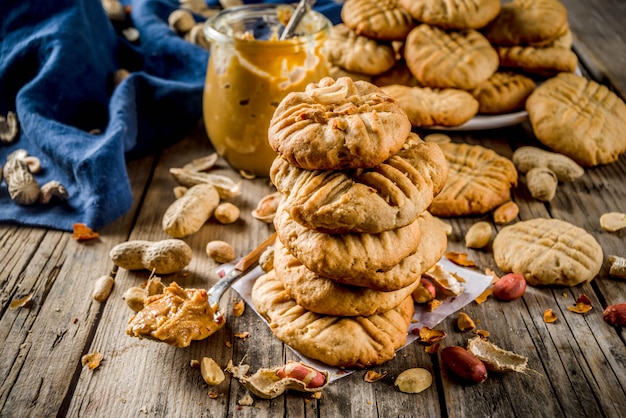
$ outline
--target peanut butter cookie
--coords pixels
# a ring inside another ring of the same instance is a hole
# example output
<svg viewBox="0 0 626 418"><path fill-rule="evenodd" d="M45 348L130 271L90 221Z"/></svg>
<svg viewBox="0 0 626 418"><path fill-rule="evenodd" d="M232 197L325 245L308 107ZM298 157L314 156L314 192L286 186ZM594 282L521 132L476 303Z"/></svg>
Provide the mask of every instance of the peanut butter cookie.
<svg viewBox="0 0 626 418"><path fill-rule="evenodd" d="M445 183L448 169L446 159L438 145L422 141L417 134L411 133L403 149L380 165L369 169L359 170L304 170L290 164L280 157L275 160L270 171L270 177L277 190L283 194L286 201L284 208L295 221L308 228L328 233L378 233L404 226L415 221L422 212L428 208L433 198L441 189Z"/></svg>
<svg viewBox="0 0 626 418"><path fill-rule="evenodd" d="M405 9L400 6L397 0L347 0L341 10L341 16L344 23L358 34L374 39L381 40L404 40L411 29L415 26L415 22Z"/></svg>
<svg viewBox="0 0 626 418"><path fill-rule="evenodd" d="M252 290L252 300L256 310L269 322L270 328L276 337L302 354L331 366L350 368L364 368L382 364L394 357L395 351L405 344L410 322L414 312L414 305L411 297L407 298L395 308L384 313L368 316L344 317L316 314L298 305L286 292L283 284L272 270L256 280Z"/></svg>
<svg viewBox="0 0 626 418"><path fill-rule="evenodd" d="M412 30L407 37L405 48L405 57L408 67L423 86L435 88L458 88L464 90L470 90L489 78L498 68L499 62L496 50L482 34L476 30L470 29L452 31L446 31L428 24L421 24Z"/></svg>
<svg viewBox="0 0 626 418"><path fill-rule="evenodd" d="M276 110L269 126L268 139L271 146L279 155L293 165L309 170L337 170L349 168L369 168L380 164L401 149L411 129L411 124L405 113L394 100L373 84L362 81L353 81L347 77L336 80L328 77L317 83L310 83L303 92L291 92L283 99Z"/></svg>
<svg viewBox="0 0 626 418"><path fill-rule="evenodd" d="M517 184L517 171L512 161L491 150L478 145L449 143L440 145L449 164L449 175L443 190L433 201L429 209L432 214L443 217L474 215L486 213L511 199L510 189Z"/></svg>
<svg viewBox="0 0 626 418"><path fill-rule="evenodd" d="M433 89L426 87L410 87L402 85L392 85L381 88L384 92L394 98L406 113L413 127L430 127L436 125L450 127L462 125L477 114L479 107L479 103L469 92L454 88Z"/></svg>
<svg viewBox="0 0 626 418"><path fill-rule="evenodd" d="M344 24L338 24L332 28L330 37L326 40L325 47L326 56L329 63L340 67L351 72L369 75L378 75L392 68L396 62L395 52L390 44L380 43L373 39L363 36L358 35Z"/></svg>
<svg viewBox="0 0 626 418"><path fill-rule="evenodd" d="M399 0L400 5L407 10L410 15L418 21L436 26L445 29L480 29L496 18L501 8L500 0Z"/></svg>
<svg viewBox="0 0 626 418"><path fill-rule="evenodd" d="M603 85L571 73L562 73L548 80L535 89L528 99L526 105L533 130L538 140L548 147L569 157L582 166L588 167L615 162L626 149L626 105L622 99Z"/></svg>
<svg viewBox="0 0 626 418"><path fill-rule="evenodd" d="M551 77L561 72L568 72L573 73L576 69L578 65L578 59L575 53L570 49L559 47L511 46L513 47L496 47L500 61L500 66L505 69L511 69L520 70L529 74L534 74L546 77Z"/></svg>
<svg viewBox="0 0 626 418"><path fill-rule="evenodd" d="M421 238L420 226L417 221L400 228L375 234L326 234L305 227L294 221L285 209L285 202L282 201L275 216L274 221L278 237L294 256L308 268L325 277L352 277L356 278L373 271L387 271L396 265L403 259L416 252Z"/></svg>
<svg viewBox="0 0 626 418"><path fill-rule="evenodd" d="M558 0L515 0L503 4L497 17L485 27L484 34L490 42L496 45L510 46L519 45L544 45L551 42L566 33L569 29L567 17L567 11L564 5Z"/></svg>
<svg viewBox="0 0 626 418"><path fill-rule="evenodd" d="M447 244L447 238L441 222L425 211L418 220L422 235L417 251L403 260L391 269L385 272L375 271L369 271L357 277L340 277L336 276L324 277L314 272L306 274L314 274L321 280L329 280L335 283L352 286L369 288L383 292L392 292L409 286L426 271L432 267L444 254ZM281 277L285 275L283 267L285 265L277 262L275 267ZM298 263L302 264L298 259Z"/></svg>
<svg viewBox="0 0 626 418"><path fill-rule="evenodd" d="M493 247L494 257L498 267L504 271L523 274L528 283L535 286L542 285L574 286L581 283L592 281L599 272L602 265L603 255L602 249L594 237L583 229L561 220L537 218L531 220L518 222L502 229L493 241Z"/></svg>
<svg viewBox="0 0 626 418"><path fill-rule="evenodd" d="M475 97L479 104L478 113L485 114L501 114L524 110L525 106L526 100L535 88L536 84L531 78L521 74L509 72L497 72L470 92Z"/></svg>
<svg viewBox="0 0 626 418"><path fill-rule="evenodd" d="M319 314L343 316L366 316L383 313L397 306L416 289L420 281L420 275L412 275L413 281L407 286L394 291L380 291L365 287L352 286L339 284L329 279L323 278L305 267L294 257L289 252L278 240L276 245L274 262L276 275L283 282L286 292L299 305L306 309Z"/></svg>

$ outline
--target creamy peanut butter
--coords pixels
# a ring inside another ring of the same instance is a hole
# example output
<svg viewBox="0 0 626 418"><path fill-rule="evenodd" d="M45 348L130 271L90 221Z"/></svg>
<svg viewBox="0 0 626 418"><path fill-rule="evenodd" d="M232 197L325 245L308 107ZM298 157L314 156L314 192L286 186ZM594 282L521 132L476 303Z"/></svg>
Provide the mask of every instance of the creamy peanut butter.
<svg viewBox="0 0 626 418"><path fill-rule="evenodd" d="M322 50L331 24L321 15L315 12L309 12L309 19L304 21L300 36L281 41L277 40L275 27L267 30L270 39L251 39L250 32L236 23L238 18L244 19L246 10L239 10L240 16L220 21L219 15L208 22L205 33L212 43L203 98L204 122L210 139L217 152L235 169L260 176L268 176L271 164L276 155L267 142L267 133L270 120L280 101L291 91L304 91L307 84L318 81L328 75L328 66ZM249 7L258 15L262 9L279 25L275 5ZM227 15L232 10L224 10Z"/></svg>
<svg viewBox="0 0 626 418"><path fill-rule="evenodd" d="M163 293L149 297L144 303L144 308L130 318L126 333L131 336L158 340L177 347L187 347L194 340L201 340L213 334L224 325L224 318L220 315L216 315L208 301L208 292L204 289L183 289L173 281L170 286L166 287Z"/></svg>

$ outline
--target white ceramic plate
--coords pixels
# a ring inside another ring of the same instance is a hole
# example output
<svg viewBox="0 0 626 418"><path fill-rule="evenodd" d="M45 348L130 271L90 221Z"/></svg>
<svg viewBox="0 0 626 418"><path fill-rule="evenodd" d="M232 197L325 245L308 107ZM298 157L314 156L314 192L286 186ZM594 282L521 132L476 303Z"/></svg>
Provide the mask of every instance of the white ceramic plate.
<svg viewBox="0 0 626 418"><path fill-rule="evenodd" d="M523 122L528 119L528 114L525 110L507 114L497 115L477 115L462 125L451 127L438 126L422 127L421 129L454 131L468 131L493 129L515 125Z"/></svg>

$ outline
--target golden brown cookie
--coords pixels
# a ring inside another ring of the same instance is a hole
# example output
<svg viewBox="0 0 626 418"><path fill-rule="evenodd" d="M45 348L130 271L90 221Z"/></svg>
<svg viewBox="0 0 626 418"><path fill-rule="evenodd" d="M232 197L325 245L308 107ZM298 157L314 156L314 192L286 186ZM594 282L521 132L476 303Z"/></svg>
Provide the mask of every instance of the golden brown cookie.
<svg viewBox="0 0 626 418"><path fill-rule="evenodd" d="M308 268L323 276L337 278L351 277L356 278L373 271L388 271L406 257L416 252L421 238L421 231L417 221L400 228L375 234L326 234L305 227L294 221L285 209L284 201L282 201L274 219L277 235L285 247Z"/></svg>
<svg viewBox="0 0 626 418"><path fill-rule="evenodd" d="M350 28L360 35L379 40L404 40L411 29L414 27L415 23L407 11L400 7L397 0L387 0L383 1L373 0L347 0L342 8L341 13L342 21Z"/></svg>
<svg viewBox="0 0 626 418"><path fill-rule="evenodd" d="M498 15L484 30L484 34L490 42L496 45L512 46L517 45L544 45L565 34L569 29L567 18L567 11L564 5L558 0L514 0L503 4Z"/></svg>
<svg viewBox="0 0 626 418"><path fill-rule="evenodd" d="M368 316L342 317L316 314L296 304L286 292L282 283L273 270L256 280L252 290L252 300L256 310L269 322L270 328L276 337L302 354L331 366L350 368L364 368L381 364L393 358L396 350L405 345L409 325L414 312L414 305L411 297L406 298L398 307L381 314Z"/></svg>
<svg viewBox="0 0 626 418"><path fill-rule="evenodd" d="M274 264L276 275L282 281L288 295L299 305L306 309L319 314L342 316L366 316L383 313L396 307L409 296L418 287L420 280L420 275L412 275L413 281L407 286L394 291L380 291L365 287L343 285L322 277L308 269L294 257L288 251L278 240L275 247Z"/></svg>
<svg viewBox="0 0 626 418"><path fill-rule="evenodd" d="M270 177L277 190L283 194L286 201L284 207L295 221L308 228L328 233L378 233L407 225L417 219L422 212L428 208L433 198L444 186L447 175L447 162L440 148L435 144L428 144L421 140L417 134L411 133L404 148L383 163L373 168L362 170L306 170L293 166L280 157L275 160L270 171Z"/></svg>
<svg viewBox="0 0 626 418"><path fill-rule="evenodd" d="M478 113L479 103L469 92L454 88L434 89L426 87L410 87L402 85L392 85L381 88L384 92L394 98L406 113L413 127L430 127L436 125L450 127L461 125L473 118Z"/></svg>
<svg viewBox="0 0 626 418"><path fill-rule="evenodd" d="M358 35L344 24L338 24L332 28L330 37L326 40L325 47L325 51L327 59L330 64L338 66L348 71L358 73L370 75L375 75L380 74L392 68L396 62L395 52L391 45L387 43L380 43L373 39L363 36Z"/></svg>
<svg viewBox="0 0 626 418"><path fill-rule="evenodd" d="M501 8L500 0L399 0L400 5L407 10L410 15L418 21L436 26L445 29L480 29L496 18Z"/></svg>
<svg viewBox="0 0 626 418"><path fill-rule="evenodd" d="M422 24L412 30L407 37L405 48L405 57L408 67L422 85L435 88L458 88L464 90L470 90L489 78L498 68L499 63L497 52L481 33L472 29L453 31L445 31L432 25Z"/></svg>
<svg viewBox="0 0 626 418"><path fill-rule="evenodd" d="M509 72L497 72L470 92L475 97L479 104L479 108L478 113L485 114L501 114L524 110L526 100L536 86L536 83L530 78L521 74Z"/></svg>
<svg viewBox="0 0 626 418"><path fill-rule="evenodd" d="M340 284L351 286L365 287L384 292L392 292L411 285L415 279L433 266L444 254L447 244L447 238L441 222L425 211L418 220L422 236L416 252L402 260L395 266L386 272L370 271L356 277L343 277L333 276L324 278Z"/></svg>
<svg viewBox="0 0 626 418"><path fill-rule="evenodd" d="M448 179L444 188L431 204L429 210L433 215L445 217L485 214L510 199L510 188L517 185L517 171L512 161L491 150L478 145L449 143L440 145L445 155L449 165Z"/></svg>
<svg viewBox="0 0 626 418"><path fill-rule="evenodd" d="M577 75L568 73L562 73L548 80L535 89L527 101L526 107L533 130L538 140L554 151L567 155L581 165L587 167L614 162L626 151L626 105L623 100L605 86Z"/></svg>
<svg viewBox="0 0 626 418"><path fill-rule="evenodd" d="M353 81L347 77L336 80L328 77L317 83L310 83L304 92L291 92L283 99L276 110L270 123L268 138L270 145L279 155L294 165L305 169L334 170L350 168L368 168L380 164L401 149L411 129L411 125L405 113L394 100L373 84L362 81Z"/></svg>
<svg viewBox="0 0 626 418"><path fill-rule="evenodd" d="M593 280L599 272L602 265L603 255L602 249L594 237L581 228L561 220L537 218L531 220L518 222L502 229L493 241L494 258L499 268L506 272L511 272L523 274L527 282L532 285L549 285L572 286Z"/></svg>
<svg viewBox="0 0 626 418"><path fill-rule="evenodd" d="M500 66L504 68L520 70L526 73L550 77L562 72L574 72L578 65L578 59L575 53L570 49L559 47L551 47L514 46L510 47L496 47L500 61Z"/></svg>

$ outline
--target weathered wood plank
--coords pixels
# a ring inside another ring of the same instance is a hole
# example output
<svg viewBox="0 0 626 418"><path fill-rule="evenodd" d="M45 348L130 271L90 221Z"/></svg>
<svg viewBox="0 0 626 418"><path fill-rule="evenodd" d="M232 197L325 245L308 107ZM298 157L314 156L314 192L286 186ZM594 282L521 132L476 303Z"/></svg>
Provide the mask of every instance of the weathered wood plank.
<svg viewBox="0 0 626 418"><path fill-rule="evenodd" d="M568 10L568 21L574 36L574 48L584 64L588 66L593 78L611 86L624 97L626 96L626 74L623 70L626 66L626 55L623 51L626 44L626 33L621 19L626 13L626 3L620 0L604 0L600 2L592 2L581 0L561 0Z"/></svg>
<svg viewBox="0 0 626 418"><path fill-rule="evenodd" d="M2 288L11 294L10 298L33 293L33 307L16 310L3 309L1 321L4 344L1 349L2 362L0 368L3 377L1 403L2 416L48 416L56 414L71 387L74 372L80 365L80 358L93 326L97 324L99 305L90 298L94 279L108 271L104 259L111 245L108 232L98 240L81 243L71 240L71 234L55 231L20 229L2 226L2 236L7 238L6 255L9 268L2 271L3 280L7 277L10 284ZM131 180L135 189L142 189L141 179L148 170L139 170L151 161L139 161L131 165L136 171ZM120 234L126 237L132 216L132 212L121 219L115 224L127 228ZM3 307L8 305L9 300L3 296ZM120 232L111 226L112 236Z"/></svg>

